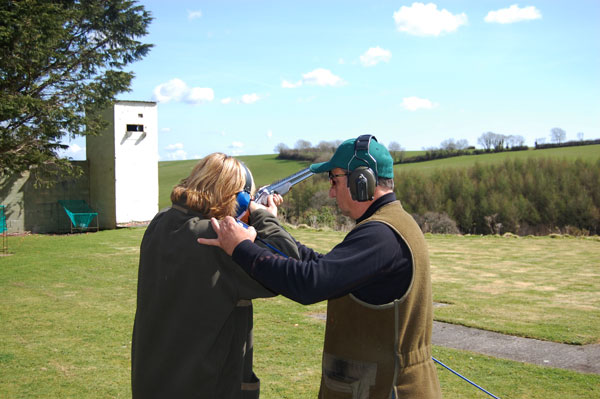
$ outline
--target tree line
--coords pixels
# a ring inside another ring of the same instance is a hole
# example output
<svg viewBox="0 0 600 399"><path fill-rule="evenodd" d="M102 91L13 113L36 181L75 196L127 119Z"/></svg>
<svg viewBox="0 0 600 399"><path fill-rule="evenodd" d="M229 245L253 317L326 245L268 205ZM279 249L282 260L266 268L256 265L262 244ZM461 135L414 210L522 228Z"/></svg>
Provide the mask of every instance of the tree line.
<svg viewBox="0 0 600 399"><path fill-rule="evenodd" d="M399 172L395 177L395 193L405 208L419 223L424 231L447 233L482 234L497 234L512 233L520 235L542 235L552 233L567 233L577 235L600 234L600 162L573 161L553 159L539 159L519 160L507 160L501 164L477 164L469 168L439 169L430 174L414 171ZM313 227L327 227L344 230L352 228L353 222L338 212L334 199L328 198L329 184L325 176L318 175L294 187L282 205L281 214L285 221L295 224L305 223Z"/></svg>
<svg viewBox="0 0 600 399"><path fill-rule="evenodd" d="M517 135L505 135L487 131L478 138L479 149L469 145L468 141L463 139L457 140L452 138L442 141L439 147L426 148L424 154L407 157L404 148L398 143L392 140L387 147L393 159L395 164L421 162L467 155L476 155L509 151L523 151L529 149L523 136ZM293 149L280 142L273 150L278 153L278 159L314 162L321 162L329 159L341 141L322 141L315 147L308 141L302 139L297 141ZM541 149L585 145L600 144L600 139L592 140L583 140L583 133L578 133L578 141L565 141L566 133L562 128L552 128L550 134L552 143L546 145L545 138L536 138L534 149Z"/></svg>

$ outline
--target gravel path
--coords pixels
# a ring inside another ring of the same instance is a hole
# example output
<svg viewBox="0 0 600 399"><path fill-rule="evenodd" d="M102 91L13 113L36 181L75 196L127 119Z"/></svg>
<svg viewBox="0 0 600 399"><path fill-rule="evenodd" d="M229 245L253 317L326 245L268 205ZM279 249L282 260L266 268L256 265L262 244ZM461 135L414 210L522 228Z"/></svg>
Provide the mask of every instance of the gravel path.
<svg viewBox="0 0 600 399"><path fill-rule="evenodd" d="M557 368L573 370L580 372L600 374L600 344L584 345L571 345L511 336L462 326L439 322L434 322L432 342L436 345L479 353L495 357Z"/></svg>

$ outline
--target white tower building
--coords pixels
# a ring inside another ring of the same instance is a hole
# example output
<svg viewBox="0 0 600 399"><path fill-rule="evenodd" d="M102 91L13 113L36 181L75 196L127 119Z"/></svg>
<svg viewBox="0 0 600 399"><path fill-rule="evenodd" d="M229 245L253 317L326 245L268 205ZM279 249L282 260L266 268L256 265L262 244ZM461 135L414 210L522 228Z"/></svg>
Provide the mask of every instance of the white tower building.
<svg viewBox="0 0 600 399"><path fill-rule="evenodd" d="M158 121L157 106L156 102L132 101L117 101L114 106L102 113L109 125L100 136L86 136L86 153L89 164L90 184L90 206L99 213L100 229L111 229L120 224L151 220L158 211Z"/></svg>

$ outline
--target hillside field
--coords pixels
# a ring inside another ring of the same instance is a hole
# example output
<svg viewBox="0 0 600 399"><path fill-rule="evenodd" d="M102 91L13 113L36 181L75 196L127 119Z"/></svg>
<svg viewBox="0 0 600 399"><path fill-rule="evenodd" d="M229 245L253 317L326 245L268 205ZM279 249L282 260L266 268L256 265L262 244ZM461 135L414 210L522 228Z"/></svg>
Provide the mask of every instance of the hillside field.
<svg viewBox="0 0 600 399"><path fill-rule="evenodd" d="M477 155L470 155L417 163L398 164L393 167L396 172L402 171L417 170L427 173L439 168L463 168L471 166L477 163L501 163L507 159L548 158L594 161L600 159L600 145L583 146L496 153ZM277 153L268 155L238 156L252 171L258 187L271 183L294 173L309 166L309 163L276 159ZM198 160L187 160L185 161L169 161L159 162L159 205L161 209L170 205L169 195L172 189L179 181L188 175ZM421 151L407 152L407 157L422 153Z"/></svg>

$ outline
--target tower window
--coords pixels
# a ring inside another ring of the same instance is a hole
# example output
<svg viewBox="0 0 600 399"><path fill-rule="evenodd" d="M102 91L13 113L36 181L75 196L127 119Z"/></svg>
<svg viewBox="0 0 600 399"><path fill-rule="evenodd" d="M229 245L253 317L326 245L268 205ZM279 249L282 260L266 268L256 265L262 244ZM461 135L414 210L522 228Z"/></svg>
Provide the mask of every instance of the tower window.
<svg viewBox="0 0 600 399"><path fill-rule="evenodd" d="M143 132L144 130L144 129L143 125L131 124L127 124L127 132Z"/></svg>

